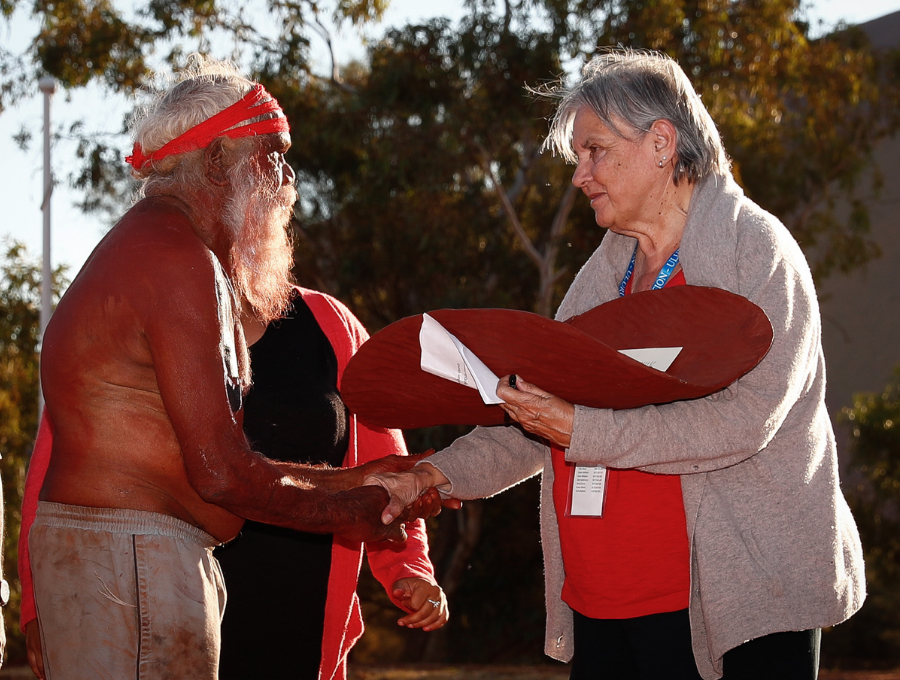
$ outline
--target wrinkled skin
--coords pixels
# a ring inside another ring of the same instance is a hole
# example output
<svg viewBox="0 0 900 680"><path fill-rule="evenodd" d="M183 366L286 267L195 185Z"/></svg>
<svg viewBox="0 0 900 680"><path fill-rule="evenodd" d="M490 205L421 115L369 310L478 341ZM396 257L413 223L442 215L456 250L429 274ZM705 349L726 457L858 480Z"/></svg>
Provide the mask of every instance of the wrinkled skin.
<svg viewBox="0 0 900 680"><path fill-rule="evenodd" d="M497 395L505 402L499 405L510 417L523 426L526 430L543 438L564 449L570 445L574 419L574 405L539 388L517 377L516 388L510 387L510 376L505 376L498 382Z"/></svg>

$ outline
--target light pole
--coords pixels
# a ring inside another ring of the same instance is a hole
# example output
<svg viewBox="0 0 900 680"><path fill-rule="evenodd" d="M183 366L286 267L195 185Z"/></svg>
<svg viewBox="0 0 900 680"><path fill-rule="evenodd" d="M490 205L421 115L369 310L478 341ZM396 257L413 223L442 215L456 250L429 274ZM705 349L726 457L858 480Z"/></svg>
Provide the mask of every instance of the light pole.
<svg viewBox="0 0 900 680"><path fill-rule="evenodd" d="M45 332L52 312L52 276L51 253L51 198L53 187L50 152L51 151L50 112L51 99L57 88L57 82L52 76L44 76L39 81L39 87L44 96L44 189L42 205L43 219L43 250L41 296L39 352L41 351ZM41 387L39 391L39 415L43 410L44 400Z"/></svg>

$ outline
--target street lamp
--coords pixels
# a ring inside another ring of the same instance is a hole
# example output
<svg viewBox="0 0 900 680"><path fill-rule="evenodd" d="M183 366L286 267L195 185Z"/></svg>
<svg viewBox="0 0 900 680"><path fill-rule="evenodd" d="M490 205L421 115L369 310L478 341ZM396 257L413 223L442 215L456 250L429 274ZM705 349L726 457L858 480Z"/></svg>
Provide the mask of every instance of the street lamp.
<svg viewBox="0 0 900 680"><path fill-rule="evenodd" d="M51 254L51 196L53 188L53 184L50 155L51 147L50 116L50 109L51 99L57 88L57 80L50 76L44 76L39 81L39 87L44 96L44 188L42 205L43 219L43 249L41 295L40 326L39 351L42 347L43 339L52 311L52 277ZM41 387L39 391L39 414L43 412L44 400Z"/></svg>

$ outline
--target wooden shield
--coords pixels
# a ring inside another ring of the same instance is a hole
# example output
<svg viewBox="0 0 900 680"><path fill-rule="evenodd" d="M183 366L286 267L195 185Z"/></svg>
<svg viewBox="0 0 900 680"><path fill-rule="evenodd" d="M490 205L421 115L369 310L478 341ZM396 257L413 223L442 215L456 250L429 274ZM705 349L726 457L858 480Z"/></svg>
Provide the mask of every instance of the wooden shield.
<svg viewBox="0 0 900 680"><path fill-rule="evenodd" d="M428 313L471 350L498 376L514 373L537 386L572 403L599 408L623 409L701 397L722 389L755 367L768 351L774 333L765 312L745 298L720 289L692 286L678 286L657 291L642 292L613 300L563 323L528 312L502 309L439 310ZM499 406L485 406L476 390L420 370L419 332L423 315L415 315L393 323L367 341L349 363L343 375L341 394L348 408L369 424L407 429L446 424L490 425L504 423L505 415ZM622 349L679 346L684 348L666 373L648 367L618 352Z"/></svg>

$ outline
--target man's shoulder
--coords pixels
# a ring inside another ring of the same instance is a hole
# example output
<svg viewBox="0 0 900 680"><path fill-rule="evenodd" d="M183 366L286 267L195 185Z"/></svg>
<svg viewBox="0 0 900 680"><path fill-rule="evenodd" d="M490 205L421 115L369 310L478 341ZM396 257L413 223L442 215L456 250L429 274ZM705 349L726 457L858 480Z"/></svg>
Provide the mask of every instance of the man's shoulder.
<svg viewBox="0 0 900 680"><path fill-rule="evenodd" d="M63 300L67 306L81 300L93 305L97 299L116 299L142 315L153 310L206 306L215 298L215 256L196 233L187 214L173 204L151 199L144 199L131 208L102 240L79 273Z"/></svg>
<svg viewBox="0 0 900 680"><path fill-rule="evenodd" d="M106 273L117 271L135 279L145 275L155 277L164 273L182 271L187 274L195 268L208 273L213 255L197 234L187 213L175 203L157 198L147 198L140 201L125 214L101 243L89 261L88 266L98 266Z"/></svg>
<svg viewBox="0 0 900 680"><path fill-rule="evenodd" d="M182 252L187 256L208 256L209 250L198 235L186 211L180 207L178 203L159 197L152 197L141 200L126 213L114 229L121 231L121 245L128 245L146 252L165 251L172 255Z"/></svg>

